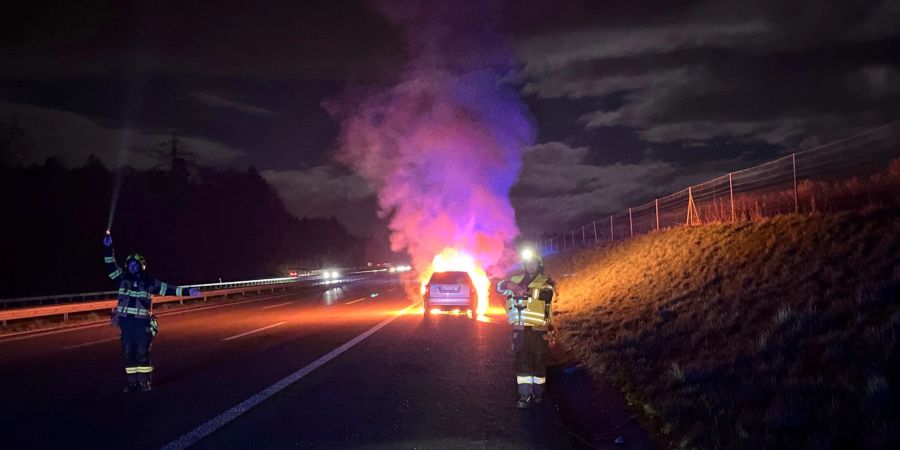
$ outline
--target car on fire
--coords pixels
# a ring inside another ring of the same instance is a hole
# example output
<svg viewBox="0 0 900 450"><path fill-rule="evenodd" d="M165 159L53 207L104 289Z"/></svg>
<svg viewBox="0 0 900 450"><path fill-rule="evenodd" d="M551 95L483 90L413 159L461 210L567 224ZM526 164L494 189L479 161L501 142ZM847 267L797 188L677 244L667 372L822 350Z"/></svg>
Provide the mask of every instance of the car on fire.
<svg viewBox="0 0 900 450"><path fill-rule="evenodd" d="M425 287L423 301L426 315L436 309L443 310L458 310L462 311L469 310L474 313L477 308L477 296L474 284L468 273L463 271L434 272Z"/></svg>

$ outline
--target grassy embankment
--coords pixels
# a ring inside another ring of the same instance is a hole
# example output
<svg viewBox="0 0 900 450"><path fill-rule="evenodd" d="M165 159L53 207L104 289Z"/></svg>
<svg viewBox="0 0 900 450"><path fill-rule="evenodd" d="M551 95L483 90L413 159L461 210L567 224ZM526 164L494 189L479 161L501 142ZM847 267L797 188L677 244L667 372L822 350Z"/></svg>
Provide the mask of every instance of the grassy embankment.
<svg viewBox="0 0 900 450"><path fill-rule="evenodd" d="M886 448L900 439L900 209L889 208L860 213L803 216L791 215L757 221L678 228L552 258L547 265L558 284L560 294L557 306L561 339L592 372L608 377L623 391L630 405L640 411L652 429L676 448Z"/></svg>

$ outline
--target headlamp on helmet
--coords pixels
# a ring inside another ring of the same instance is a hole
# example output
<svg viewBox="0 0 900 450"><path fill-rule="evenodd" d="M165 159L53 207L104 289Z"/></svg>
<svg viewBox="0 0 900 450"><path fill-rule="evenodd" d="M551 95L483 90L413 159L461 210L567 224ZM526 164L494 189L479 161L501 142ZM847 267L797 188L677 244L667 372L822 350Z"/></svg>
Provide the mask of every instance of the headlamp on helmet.
<svg viewBox="0 0 900 450"><path fill-rule="evenodd" d="M531 262L535 262L538 267L538 271L541 271L543 268L543 261L541 257L534 249L530 247L526 247L520 251L520 259L524 270L526 265Z"/></svg>

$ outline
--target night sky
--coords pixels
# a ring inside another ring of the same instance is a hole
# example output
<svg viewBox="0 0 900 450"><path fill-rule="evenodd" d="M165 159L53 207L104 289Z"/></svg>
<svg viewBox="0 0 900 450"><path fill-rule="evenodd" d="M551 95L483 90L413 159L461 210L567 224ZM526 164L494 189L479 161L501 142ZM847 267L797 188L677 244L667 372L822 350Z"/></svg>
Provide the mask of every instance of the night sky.
<svg viewBox="0 0 900 450"><path fill-rule="evenodd" d="M733 1L623 2L559 1L508 2L494 28L506 41L515 69L504 79L520 93L533 118L537 143L526 152L523 172L511 195L520 226L526 232L560 229L560 224L574 225L728 171L752 165L797 148L808 148L900 118L900 1ZM174 131L196 163L219 167L257 167L297 216L336 216L357 235L379 234L373 189L333 158L340 126L326 110L329 101L355 87L390 85L402 70L409 54L402 29L380 13L376 2L351 1L205 2L136 1L29 2L28 10L4 11L0 32L0 122L24 129L31 144L3 157L6 163L33 164L55 155L69 166L81 165L92 152L114 167L124 130L131 130L129 165L145 169L159 164L159 151ZM472 18L484 17L478 3L456 2Z"/></svg>

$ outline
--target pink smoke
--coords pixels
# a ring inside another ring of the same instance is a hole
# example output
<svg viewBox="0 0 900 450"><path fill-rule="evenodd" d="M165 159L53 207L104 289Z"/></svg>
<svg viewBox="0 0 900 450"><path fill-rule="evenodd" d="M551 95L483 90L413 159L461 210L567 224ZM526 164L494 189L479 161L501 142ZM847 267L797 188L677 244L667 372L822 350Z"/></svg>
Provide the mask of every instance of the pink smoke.
<svg viewBox="0 0 900 450"><path fill-rule="evenodd" d="M488 21L471 19L489 17L498 11L464 11L466 2L457 2L456 9L443 2L391 2L383 8L387 15L405 28L411 58L397 85L360 95L348 93L331 110L342 124L337 159L371 182L377 190L381 214L389 219L391 247L394 251L406 250L415 266L421 269L429 266L435 256L448 246L468 253L486 268L499 264L507 253L506 247L519 233L508 193L521 168L522 150L533 142L533 129L526 110L513 87L502 81L512 68L512 59Z"/></svg>

